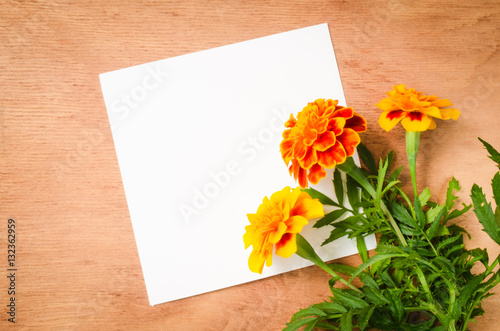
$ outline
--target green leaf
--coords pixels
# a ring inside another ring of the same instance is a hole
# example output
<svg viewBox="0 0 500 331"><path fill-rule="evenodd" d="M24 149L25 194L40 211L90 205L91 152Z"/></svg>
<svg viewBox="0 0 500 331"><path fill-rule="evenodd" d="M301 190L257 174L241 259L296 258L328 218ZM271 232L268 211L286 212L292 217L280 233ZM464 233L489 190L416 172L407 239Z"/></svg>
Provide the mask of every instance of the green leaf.
<svg viewBox="0 0 500 331"><path fill-rule="evenodd" d="M352 331L352 318L353 312L354 311L350 310L347 312L342 314L340 321L340 330L343 331Z"/></svg>
<svg viewBox="0 0 500 331"><path fill-rule="evenodd" d="M287 323L287 327L284 328L283 331L295 331L302 327L303 326L312 322L313 324L316 320L317 322L317 318L313 317L315 318L309 318L301 319L291 323Z"/></svg>
<svg viewBox="0 0 500 331"><path fill-rule="evenodd" d="M329 315L339 313L343 313L347 311L343 306L337 303L324 301L326 302L315 304L311 307L315 308L320 309Z"/></svg>
<svg viewBox="0 0 500 331"><path fill-rule="evenodd" d="M335 301L336 301L345 307L352 309L359 309L368 306L368 304L363 300L362 299L347 292L347 290L343 290L335 288L331 289L334 295Z"/></svg>
<svg viewBox="0 0 500 331"><path fill-rule="evenodd" d="M362 262L365 262L368 258L368 254L365 241L363 236L357 236L356 239L356 243L358 251L359 254L362 260Z"/></svg>
<svg viewBox="0 0 500 331"><path fill-rule="evenodd" d="M390 295L391 303L389 307L392 313L393 318L397 318L398 323L399 321L400 323L402 319L404 314L404 307L401 300L401 291L399 288L398 290L394 289L395 290L389 290Z"/></svg>
<svg viewBox="0 0 500 331"><path fill-rule="evenodd" d="M339 204L335 202L331 199L322 193L312 188L301 189L310 195L313 199L317 199L324 205L329 205L338 207L342 207Z"/></svg>
<svg viewBox="0 0 500 331"><path fill-rule="evenodd" d="M471 196L474 206L474 211L479 221L482 225L484 230L496 243L500 245L500 226L496 222L494 214L490 203L487 203L485 196L483 193L481 188L476 184L474 184L471 190Z"/></svg>
<svg viewBox="0 0 500 331"><path fill-rule="evenodd" d="M392 211L393 217L397 219L397 220L410 227L416 228L419 226L416 222L410 215L404 206L396 202L394 202L390 204L390 206Z"/></svg>
<svg viewBox="0 0 500 331"><path fill-rule="evenodd" d="M429 188L427 186L421 193L418 198L420 202L421 206L425 206L429 200L431 196L431 193Z"/></svg>
<svg viewBox="0 0 500 331"><path fill-rule="evenodd" d="M315 316L316 317L322 317L327 315L323 310L310 306L309 308L301 309L296 313L292 316L291 322L294 322L300 319L307 317Z"/></svg>
<svg viewBox="0 0 500 331"><path fill-rule="evenodd" d="M500 153L488 143L480 138L477 139L479 139L490 154L488 157L494 161L498 166L500 170Z"/></svg>
<svg viewBox="0 0 500 331"><path fill-rule="evenodd" d="M402 171L403 170L403 166L401 166L399 167L393 171L393 173L388 177L388 181L393 181L397 180L397 179Z"/></svg>
<svg viewBox="0 0 500 331"><path fill-rule="evenodd" d="M356 268L351 266L346 265L337 263L328 264L328 266L334 271L339 272L346 275L352 275L356 270Z"/></svg>
<svg viewBox="0 0 500 331"><path fill-rule="evenodd" d="M363 291L365 294L368 300L372 302L374 304L382 305L386 304L390 304L389 300L386 298L384 296L380 291L380 290L369 287L363 287Z"/></svg>
<svg viewBox="0 0 500 331"><path fill-rule="evenodd" d="M451 219L456 218L467 212L472 207L472 203L471 205L467 205L464 203L462 203L463 207L461 210L456 209L452 210L450 214L446 217L446 221L450 220Z"/></svg>
<svg viewBox="0 0 500 331"><path fill-rule="evenodd" d="M338 227L331 231L330 236L320 245L323 246L349 234L348 231L348 229Z"/></svg>
<svg viewBox="0 0 500 331"><path fill-rule="evenodd" d="M385 177L386 173L388 168L389 162L387 159L384 163L384 161L380 160L379 165L378 177L377 182L377 191L376 189L377 194L377 198L381 199L381 195Z"/></svg>
<svg viewBox="0 0 500 331"><path fill-rule="evenodd" d="M495 201L497 208L500 207L500 172L497 172L492 179L491 184L493 193L493 197Z"/></svg>
<svg viewBox="0 0 500 331"><path fill-rule="evenodd" d="M357 146L357 150L360 157L362 161L371 173L375 175L378 173L376 165L373 156L366 146L361 143Z"/></svg>
<svg viewBox="0 0 500 331"><path fill-rule="evenodd" d="M347 195L350 206L351 206L353 211L357 212L357 205L360 201L360 197L361 191L359 186L355 180L351 177L350 176L346 176L346 181Z"/></svg>
<svg viewBox="0 0 500 331"><path fill-rule="evenodd" d="M360 265L356 271L352 275L350 281L351 281L368 267L377 262L393 258L394 257L400 257L407 256L407 254L398 253L394 253L384 254L379 253L371 257L366 261Z"/></svg>
<svg viewBox="0 0 500 331"><path fill-rule="evenodd" d="M462 235L460 232L458 235L448 238L441 242L437 245L436 249L438 252L443 248L453 243L462 237Z"/></svg>
<svg viewBox="0 0 500 331"><path fill-rule="evenodd" d="M339 219L346 211L345 209L337 209L327 214L322 218L316 221L316 223L312 226L315 228L320 228L324 226L329 225Z"/></svg>
<svg viewBox="0 0 500 331"><path fill-rule="evenodd" d="M500 206L497 206L495 210L495 221L500 228Z"/></svg>
<svg viewBox="0 0 500 331"><path fill-rule="evenodd" d="M454 202L458 197L454 195L454 191L458 192L461 188L458 181L453 177L452 178L449 182L447 190L446 200L445 204L448 210L451 210L454 204Z"/></svg>
<svg viewBox="0 0 500 331"><path fill-rule="evenodd" d="M425 215L422 209L422 206L419 198L415 198L414 208L417 221L418 224L423 231L424 226L425 228L426 222Z"/></svg>
<svg viewBox="0 0 500 331"><path fill-rule="evenodd" d="M369 274L365 272L363 272L359 274L359 278L364 285L363 289L364 288L368 288L379 289L379 287L377 283L373 277Z"/></svg>
<svg viewBox="0 0 500 331"><path fill-rule="evenodd" d="M426 233L429 239L430 240L436 236L438 236L439 230L440 228L444 228L449 233L446 227L440 225L440 221L441 219L444 215L446 211L446 209L444 205L434 207L430 209L427 213L427 220L431 222L432 222Z"/></svg>
<svg viewBox="0 0 500 331"><path fill-rule="evenodd" d="M337 200L340 205L343 205L344 201L344 182L342 178L341 172L336 168L335 167L333 181L335 193Z"/></svg>
<svg viewBox="0 0 500 331"><path fill-rule="evenodd" d="M369 326L369 321L374 311L377 306L373 305L374 306L364 308L360 310L358 316L357 315L358 326L360 329L362 331L368 326Z"/></svg>

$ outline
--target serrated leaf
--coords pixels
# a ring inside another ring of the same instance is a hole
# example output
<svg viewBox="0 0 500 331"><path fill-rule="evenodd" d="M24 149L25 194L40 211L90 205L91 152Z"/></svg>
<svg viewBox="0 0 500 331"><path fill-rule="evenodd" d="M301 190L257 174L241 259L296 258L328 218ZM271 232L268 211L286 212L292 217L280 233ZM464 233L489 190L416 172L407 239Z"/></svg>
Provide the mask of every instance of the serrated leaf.
<svg viewBox="0 0 500 331"><path fill-rule="evenodd" d="M381 199L381 195L385 178L386 173L388 168L388 164L389 164L388 160L384 161L380 160L379 163L379 167L377 183L377 188L376 190L378 199Z"/></svg>
<svg viewBox="0 0 500 331"><path fill-rule="evenodd" d="M422 206L419 198L415 198L414 208L417 221L417 223L420 227L420 229L423 229L425 227L426 223L425 215L422 209Z"/></svg>
<svg viewBox="0 0 500 331"><path fill-rule="evenodd" d="M369 287L363 287L363 291L368 299L374 304L379 305L389 304L390 303L388 299L384 297L382 293L377 289L376 289Z"/></svg>
<svg viewBox="0 0 500 331"><path fill-rule="evenodd" d="M328 266L333 270L337 272L339 272L346 275L352 275L356 270L356 268L351 266L346 265L337 263L328 264Z"/></svg>
<svg viewBox="0 0 500 331"><path fill-rule="evenodd" d="M458 192L461 188L458 181L453 177L452 178L449 182L447 190L446 200L445 204L448 210L451 210L454 204L454 202L458 197L454 195L454 191Z"/></svg>
<svg viewBox="0 0 500 331"><path fill-rule="evenodd" d="M474 206L474 211L479 221L482 225L484 230L496 243L500 245L500 226L496 222L494 214L490 203L487 203L485 196L483 193L481 188L476 184L474 184L471 190L471 196Z"/></svg>
<svg viewBox="0 0 500 331"><path fill-rule="evenodd" d="M335 288L331 288L334 295L335 301L336 301L345 307L352 309L358 309L366 307L368 305L364 300L353 295L344 290L339 289Z"/></svg>
<svg viewBox="0 0 500 331"><path fill-rule="evenodd" d="M347 235L348 235L348 230L344 228L335 228L335 229L331 231L330 236L320 245L323 246L338 239Z"/></svg>
<svg viewBox="0 0 500 331"><path fill-rule="evenodd" d="M333 179L334 189L337 200L340 205L344 205L344 182L342 178L341 172L336 168L335 167Z"/></svg>
<svg viewBox="0 0 500 331"><path fill-rule="evenodd" d="M400 290L389 290L390 295L391 303L389 306L390 309L394 318L397 318L397 322L401 322L402 319L404 314L404 307L401 300L401 295Z"/></svg>
<svg viewBox="0 0 500 331"><path fill-rule="evenodd" d="M358 251L359 254L362 260L362 262L365 262L368 258L368 254L365 241L363 236L357 236L356 239L356 244Z"/></svg>
<svg viewBox="0 0 500 331"><path fill-rule="evenodd" d="M472 208L472 204L470 205L468 205L464 203L462 203L463 208L460 210L456 209L452 210L450 214L446 217L446 221L450 220L451 219L456 218L460 216L465 213Z"/></svg>
<svg viewBox="0 0 500 331"><path fill-rule="evenodd" d="M287 327L284 328L283 331L295 331L307 324L313 322L317 320L317 318L304 318L306 319L301 319L291 323L287 323Z"/></svg>
<svg viewBox="0 0 500 331"><path fill-rule="evenodd" d="M357 150L360 157L362 161L371 173L375 175L377 174L377 168L373 156L366 146L361 143L357 146Z"/></svg>
<svg viewBox="0 0 500 331"><path fill-rule="evenodd" d="M490 154L488 157L494 161L498 166L500 170L500 153L488 143L480 138L478 138Z"/></svg>
<svg viewBox="0 0 500 331"><path fill-rule="evenodd" d="M416 228L419 226L416 222L410 215L404 206L396 202L394 202L390 204L390 205L392 212L394 218L395 218L402 223L410 227Z"/></svg>
<svg viewBox="0 0 500 331"><path fill-rule="evenodd" d="M491 184L493 193L493 197L496 204L497 208L500 207L500 172L497 172L492 179Z"/></svg>
<svg viewBox="0 0 500 331"><path fill-rule="evenodd" d="M352 210L356 212L358 211L357 206L358 203L360 202L361 190L359 186L355 180L351 177L350 176L346 176L346 181L347 195L349 203L352 208Z"/></svg>
<svg viewBox="0 0 500 331"><path fill-rule="evenodd" d="M369 274L365 272L363 272L359 274L359 278L364 285L364 287L362 288L370 287L374 289L379 289L379 287L377 283L373 277Z"/></svg>
<svg viewBox="0 0 500 331"><path fill-rule="evenodd" d="M295 313L292 317L291 322L294 322L300 319L313 316L318 317L326 316L327 314L322 310L311 306L309 307L304 309L300 309L299 312Z"/></svg>
<svg viewBox="0 0 500 331"><path fill-rule="evenodd" d="M342 315L340 319L340 330L343 331L352 331L352 318L353 312L354 311L350 310L347 312L342 314Z"/></svg>
<svg viewBox="0 0 500 331"><path fill-rule="evenodd" d="M436 249L438 252L443 248L453 243L462 237L462 234L458 234L458 235L448 238L444 240L437 245Z"/></svg>
<svg viewBox="0 0 500 331"><path fill-rule="evenodd" d="M310 195L313 199L317 199L324 205L329 205L338 207L342 207L337 203L333 201L333 200L322 193L312 188L306 188L301 190L304 191Z"/></svg>
<svg viewBox="0 0 500 331"><path fill-rule="evenodd" d="M319 309L320 309L329 315L332 314L338 313L342 313L347 311L343 306L337 303L333 302L326 302L326 301L321 303L315 304L312 307Z"/></svg>
<svg viewBox="0 0 500 331"><path fill-rule="evenodd" d="M383 254L379 253L371 257L366 261L360 265L356 271L352 274L350 281L351 281L368 267L377 262L393 258L394 257L400 257L407 256L406 254L396 253Z"/></svg>
<svg viewBox="0 0 500 331"><path fill-rule="evenodd" d="M361 309L357 317L358 325L361 331L362 331L369 325L369 321L374 311L377 306L373 305L373 306Z"/></svg>
<svg viewBox="0 0 500 331"><path fill-rule="evenodd" d="M427 186L421 193L418 198L421 206L425 206L429 200L431 196L431 193L429 188Z"/></svg>
<svg viewBox="0 0 500 331"><path fill-rule="evenodd" d="M320 228L324 226L332 224L345 214L346 210L344 209L337 209L327 214L322 218L316 221L316 223L312 226L315 228Z"/></svg>
<svg viewBox="0 0 500 331"><path fill-rule="evenodd" d="M401 166L399 167L393 171L393 173L388 177L388 181L393 181L397 180L397 179L401 173L403 169L403 166Z"/></svg>

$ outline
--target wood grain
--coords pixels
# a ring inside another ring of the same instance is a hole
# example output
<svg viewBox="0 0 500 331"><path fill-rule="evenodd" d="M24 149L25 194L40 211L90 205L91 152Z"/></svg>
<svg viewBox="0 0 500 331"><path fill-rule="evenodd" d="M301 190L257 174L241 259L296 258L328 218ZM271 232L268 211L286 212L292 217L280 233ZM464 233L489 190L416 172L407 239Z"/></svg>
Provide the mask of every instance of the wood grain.
<svg viewBox="0 0 500 331"><path fill-rule="evenodd" d="M463 184L460 201L469 202L468 191L474 182L481 186L491 198L489 183L495 169L476 138L480 137L500 147L500 118L497 114L500 101L499 51L500 31L500 1L449 1L273 1L23 1L3 0L0 5L0 243L0 265L7 265L6 232L8 218L15 218L18 225L17 247L16 324L7 322L8 284L4 267L0 271L0 329L51 330L280 330L298 309L326 299L329 293L324 272L312 267L263 280L153 307L149 306L113 143L98 79L99 73L326 22L330 28L348 104L368 118L370 129L361 139L378 157L394 149L398 164L404 164L403 130L399 127L386 134L376 123L380 112L374 106L394 84L401 83L450 100L463 112L459 121L439 121L437 130L423 134L418 164L419 187L429 187L438 201L445 195L447 179L454 175ZM492 256L499 255L500 250L480 228L473 214L458 220L472 235L467 247L486 247ZM470 326L471 330L497 330L500 296L492 296L483 303L486 315ZM342 260L353 265L359 261L352 257ZM409 188L409 174L404 172L405 186Z"/></svg>

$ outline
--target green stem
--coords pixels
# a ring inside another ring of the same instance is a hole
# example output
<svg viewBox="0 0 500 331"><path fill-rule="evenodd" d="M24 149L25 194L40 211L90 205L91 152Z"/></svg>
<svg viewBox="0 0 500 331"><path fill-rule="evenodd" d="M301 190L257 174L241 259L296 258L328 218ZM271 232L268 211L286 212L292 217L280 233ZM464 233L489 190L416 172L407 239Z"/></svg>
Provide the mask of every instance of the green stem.
<svg viewBox="0 0 500 331"><path fill-rule="evenodd" d="M419 147L420 137L420 131L406 131L406 147L407 153L410 172L413 188L415 198L418 196L418 193L416 177L416 159Z"/></svg>
<svg viewBox="0 0 500 331"><path fill-rule="evenodd" d="M301 234L297 234L296 239L297 245L297 249L296 254L301 257L312 262L324 270L328 273L333 277L338 280L351 289L357 292L362 293L360 290L341 277L326 264L316 253L312 247L309 243Z"/></svg>
<svg viewBox="0 0 500 331"><path fill-rule="evenodd" d="M376 192L372 185L368 181L363 173L362 173L360 168L355 164L353 159L349 156L344 163L337 165L337 168L347 174L359 183L373 198L388 219L393 229L398 237L400 241L403 246L408 246L408 245L399 227L383 201L378 197Z"/></svg>

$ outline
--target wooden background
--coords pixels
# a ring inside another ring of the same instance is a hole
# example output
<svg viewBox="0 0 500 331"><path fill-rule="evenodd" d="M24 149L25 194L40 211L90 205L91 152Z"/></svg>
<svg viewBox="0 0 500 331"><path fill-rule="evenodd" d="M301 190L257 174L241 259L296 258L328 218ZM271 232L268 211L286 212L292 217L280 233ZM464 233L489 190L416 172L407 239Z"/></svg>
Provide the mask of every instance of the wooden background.
<svg viewBox="0 0 500 331"><path fill-rule="evenodd" d="M436 131L423 133L418 165L419 187L429 186L439 203L445 194L447 180L454 176L462 183L461 201L470 202L468 190L475 181L491 198L490 180L496 169L477 140L478 136L500 148L500 96L499 55L500 1L446 1L273 1L23 1L3 0L0 4L0 280L0 329L41 330L280 330L298 309L323 300L328 296L327 276L322 270L312 267L256 282L153 307L148 302L119 170L98 78L104 72L326 22L330 28L348 104L368 118L370 130L361 137L377 156L395 150L398 164L404 164L403 129L397 128L386 134L376 123L380 111L374 106L397 82L450 100L463 112L459 121L440 121ZM7 221L14 217L17 223L16 325L7 322ZM487 247L492 257L500 253L499 249L482 231L471 213L458 222L474 236L467 247ZM486 315L470 326L472 330L498 330L500 295L485 300ZM345 258L344 262L356 264L357 258ZM409 174L403 176L409 189Z"/></svg>

